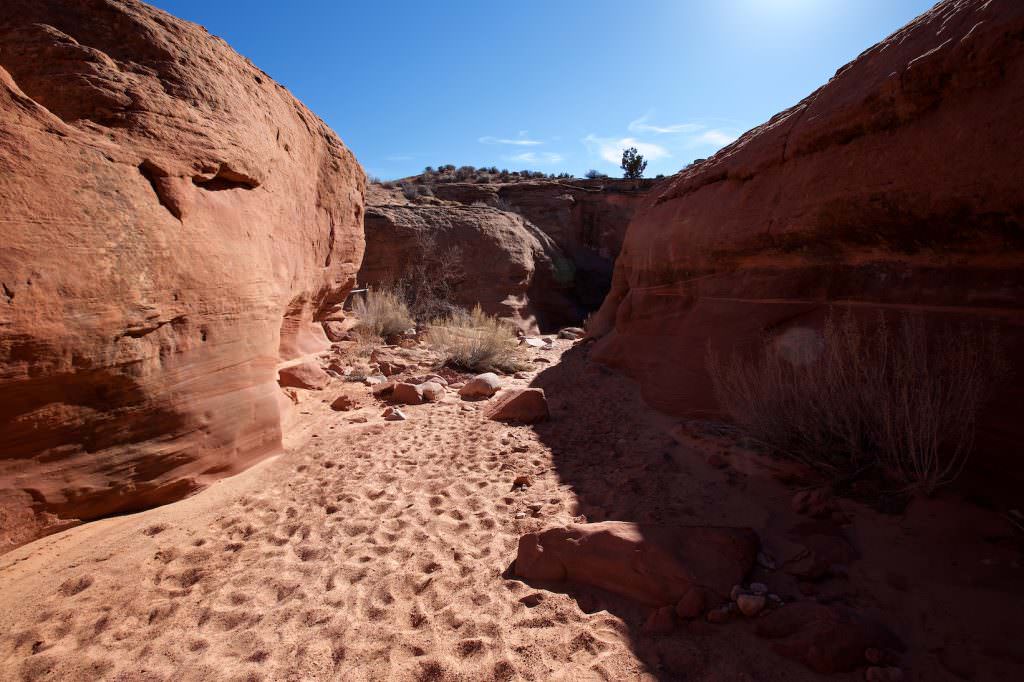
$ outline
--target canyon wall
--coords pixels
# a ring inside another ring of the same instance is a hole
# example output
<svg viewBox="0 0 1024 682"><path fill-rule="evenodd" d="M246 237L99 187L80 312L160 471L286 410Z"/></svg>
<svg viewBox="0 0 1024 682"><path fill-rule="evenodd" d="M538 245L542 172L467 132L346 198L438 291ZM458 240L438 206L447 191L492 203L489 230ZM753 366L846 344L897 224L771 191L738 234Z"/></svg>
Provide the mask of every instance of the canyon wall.
<svg viewBox="0 0 1024 682"><path fill-rule="evenodd" d="M619 180L607 178L591 180L537 180L493 183L457 182L426 184L422 176L399 181L407 187L426 189L426 193L406 199L400 187L375 185L370 187L366 220L366 257L359 275L360 283L375 286L392 283L406 276L412 264L433 260L437 254L457 246L463 255L457 273L446 273L453 276L452 301L465 307L479 303L486 312L502 316L529 332L551 332L565 326L576 325L600 306L611 284L614 259L620 249L629 221L648 190L656 184L654 180Z"/></svg>
<svg viewBox="0 0 1024 682"><path fill-rule="evenodd" d="M1015 360L1017 379L1006 380L979 430L985 456L975 462L994 471L1024 470L1013 458L1024 432L1016 415L1024 405L1020 361L1024 331L1024 122L1024 4L1013 0L947 0L841 68L826 85L714 155L657 185L632 220L615 267L613 287L590 329L599 340L595 357L625 369L639 380L649 403L677 415L706 416L719 413L704 362L709 347L722 351L759 344L765 336L803 327L818 329L831 305L877 316L879 310L918 313L930 319L1001 327L1008 357Z"/></svg>
<svg viewBox="0 0 1024 682"><path fill-rule="evenodd" d="M319 321L333 315L353 284L362 256L363 171L336 135L277 83L204 29L132 0L6 0L0 18L0 502L0 551L72 522L142 508L177 499L279 450L281 437L277 364L328 345Z"/></svg>

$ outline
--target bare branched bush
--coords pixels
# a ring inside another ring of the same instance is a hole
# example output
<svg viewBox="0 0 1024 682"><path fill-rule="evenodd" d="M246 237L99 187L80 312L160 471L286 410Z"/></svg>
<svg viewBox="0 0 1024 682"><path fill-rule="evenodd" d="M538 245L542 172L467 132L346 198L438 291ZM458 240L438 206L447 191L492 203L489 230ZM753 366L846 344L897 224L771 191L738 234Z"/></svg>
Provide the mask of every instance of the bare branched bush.
<svg viewBox="0 0 1024 682"><path fill-rule="evenodd" d="M424 230L419 230L414 237L416 245L413 251L416 255L415 260L407 265L394 287L401 295L413 318L418 322L424 323L434 319L451 315L462 308L453 302L455 288L465 277L462 252L458 245L440 249L434 235Z"/></svg>
<svg viewBox="0 0 1024 682"><path fill-rule="evenodd" d="M1003 369L999 340L994 334L967 327L949 327L931 334L919 317L902 316L893 325L881 314L876 325L865 325L848 312L841 319L831 313L820 335L808 329L791 331L768 340L766 351L753 358L736 353L725 361L709 348L708 363L718 401L747 433L776 451L838 476L850 476L874 468L896 477L908 488L928 492L957 478L973 448L977 416Z"/></svg>
<svg viewBox="0 0 1024 682"><path fill-rule="evenodd" d="M371 289L353 301L353 311L359 320L356 332L360 337L385 338L401 334L416 326L400 293L394 289L385 287L378 289Z"/></svg>
<svg viewBox="0 0 1024 682"><path fill-rule="evenodd" d="M433 321L425 336L426 343L441 355L445 364L474 372L494 371L513 372L524 369L528 366L522 356L515 328L509 323L484 313L477 305L471 312L459 311L447 317Z"/></svg>

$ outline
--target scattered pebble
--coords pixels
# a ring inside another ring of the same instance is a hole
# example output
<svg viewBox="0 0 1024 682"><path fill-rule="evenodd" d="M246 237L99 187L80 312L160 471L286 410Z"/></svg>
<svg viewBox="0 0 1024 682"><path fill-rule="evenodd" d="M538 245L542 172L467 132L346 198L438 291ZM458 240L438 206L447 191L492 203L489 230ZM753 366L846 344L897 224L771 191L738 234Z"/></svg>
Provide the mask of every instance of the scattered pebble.
<svg viewBox="0 0 1024 682"><path fill-rule="evenodd" d="M395 407L389 407L384 410L382 415L385 420L392 421L401 421L407 419L406 415L399 409Z"/></svg>
<svg viewBox="0 0 1024 682"><path fill-rule="evenodd" d="M520 511L515 514L515 518L518 519L525 519L527 516L526 512Z"/></svg>
<svg viewBox="0 0 1024 682"><path fill-rule="evenodd" d="M766 599L763 595L741 594L736 601L737 606L742 613L746 616L751 617L758 615L764 608L766 604Z"/></svg>

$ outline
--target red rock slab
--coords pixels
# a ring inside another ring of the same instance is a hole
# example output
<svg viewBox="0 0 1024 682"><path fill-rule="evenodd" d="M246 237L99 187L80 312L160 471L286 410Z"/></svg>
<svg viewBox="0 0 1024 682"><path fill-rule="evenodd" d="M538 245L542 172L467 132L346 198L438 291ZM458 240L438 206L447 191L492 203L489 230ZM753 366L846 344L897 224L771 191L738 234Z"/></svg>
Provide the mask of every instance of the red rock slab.
<svg viewBox="0 0 1024 682"><path fill-rule="evenodd" d="M602 588L652 606L674 606L692 589L700 589L712 602L726 600L733 585L741 583L754 564L759 543L756 533L748 528L697 526L672 526L610 521L598 523L575 525L526 534L520 538L514 570L516 576L529 580L556 582L573 582Z"/></svg>

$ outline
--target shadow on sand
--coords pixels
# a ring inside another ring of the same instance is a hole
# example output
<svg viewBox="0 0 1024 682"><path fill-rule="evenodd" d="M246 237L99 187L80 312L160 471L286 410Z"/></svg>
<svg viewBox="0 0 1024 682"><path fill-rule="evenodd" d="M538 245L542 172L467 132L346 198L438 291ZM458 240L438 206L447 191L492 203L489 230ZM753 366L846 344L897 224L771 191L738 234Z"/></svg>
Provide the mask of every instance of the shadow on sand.
<svg viewBox="0 0 1024 682"><path fill-rule="evenodd" d="M700 454L683 449L667 432L673 421L644 405L635 383L588 359L590 346L581 344L567 351L560 362L541 371L530 385L545 389L552 415L551 420L532 427L542 443L550 449L560 484L571 488L578 502L571 511L578 523L610 521L690 525L747 525L758 529L765 521L763 513L744 500L745 479L710 467ZM582 611L594 615L604 610L623 621L633 650L649 674L660 680L735 680L780 679L817 679L809 671L772 653L768 644L754 635L750 624L739 622L722 627L699 620L678 626L672 634L654 637L641 631L651 609L601 589L566 583L532 583L533 587L565 594L574 599ZM599 639L591 644L600 649Z"/></svg>

